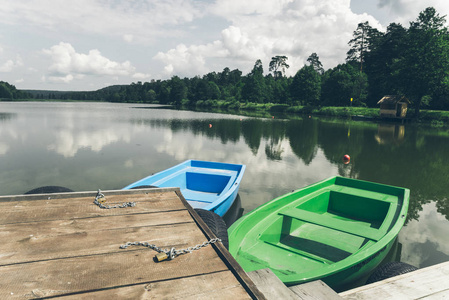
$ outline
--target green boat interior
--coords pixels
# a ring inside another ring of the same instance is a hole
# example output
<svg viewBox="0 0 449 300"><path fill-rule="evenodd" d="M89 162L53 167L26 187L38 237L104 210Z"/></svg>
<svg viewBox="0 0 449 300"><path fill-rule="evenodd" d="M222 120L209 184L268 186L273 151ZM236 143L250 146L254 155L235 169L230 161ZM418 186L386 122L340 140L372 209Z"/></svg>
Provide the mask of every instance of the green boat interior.
<svg viewBox="0 0 449 300"><path fill-rule="evenodd" d="M295 193L291 195L291 204L280 210L271 225L260 235L259 239L272 247L277 247L279 251L284 251L285 260L278 263L279 270L283 272L289 269L296 269L295 265L300 266L303 271L316 268L317 264L332 264L348 257L356 252L372 245L383 237L389 230L396 211L395 209L390 209L391 205L396 205L398 200L397 196L349 187L335 185L321 189L295 200Z"/></svg>

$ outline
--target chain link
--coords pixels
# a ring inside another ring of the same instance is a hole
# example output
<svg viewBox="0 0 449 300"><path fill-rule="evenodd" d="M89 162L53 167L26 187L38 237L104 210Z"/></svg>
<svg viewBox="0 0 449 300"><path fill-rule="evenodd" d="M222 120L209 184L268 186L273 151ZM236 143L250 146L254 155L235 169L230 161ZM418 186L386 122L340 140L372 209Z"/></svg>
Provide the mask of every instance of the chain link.
<svg viewBox="0 0 449 300"><path fill-rule="evenodd" d="M169 260L181 255L193 252L193 251L198 250L209 245L223 241L219 238L213 238L212 240L206 241L201 244L197 244L196 246L183 249L177 250L173 247L170 249L163 249L153 244L149 244L148 242L128 242L125 244L120 246L120 249L125 249L129 247L130 246L141 246L149 248L158 252L167 254Z"/></svg>
<svg viewBox="0 0 449 300"><path fill-rule="evenodd" d="M177 256L193 252L193 251L198 250L211 244L223 241L219 238L214 238L192 247L189 247L185 249L176 250L173 246L171 249L163 249L147 242L128 242L125 244L120 246L120 249L125 249L131 246L141 246L149 248L158 252L159 253L163 253L167 254L167 259L170 260ZM106 209L132 207L136 206L136 202L125 202L120 205L116 205L112 206L103 204L106 202L104 193L99 189L95 198L94 203L95 204L104 209Z"/></svg>
<svg viewBox="0 0 449 300"><path fill-rule="evenodd" d="M121 208L130 207L134 207L136 206L136 202L127 202L120 204L112 206L105 204L107 205L104 204L106 201L104 194L102 193L100 189L99 189L95 198L94 203L95 204L99 206L101 208L106 209Z"/></svg>

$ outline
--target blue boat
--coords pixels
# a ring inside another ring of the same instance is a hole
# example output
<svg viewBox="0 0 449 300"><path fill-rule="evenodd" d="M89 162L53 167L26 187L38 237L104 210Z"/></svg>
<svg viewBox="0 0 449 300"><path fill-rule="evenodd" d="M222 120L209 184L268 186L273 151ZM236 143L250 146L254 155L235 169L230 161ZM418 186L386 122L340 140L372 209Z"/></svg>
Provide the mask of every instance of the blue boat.
<svg viewBox="0 0 449 300"><path fill-rule="evenodd" d="M246 167L245 165L193 160L188 160L180 164L135 182L123 188L128 189L146 186L165 187L179 187L181 192L184 197L193 208L198 208L212 211L222 216L227 212L235 200L237 196L240 184Z"/></svg>

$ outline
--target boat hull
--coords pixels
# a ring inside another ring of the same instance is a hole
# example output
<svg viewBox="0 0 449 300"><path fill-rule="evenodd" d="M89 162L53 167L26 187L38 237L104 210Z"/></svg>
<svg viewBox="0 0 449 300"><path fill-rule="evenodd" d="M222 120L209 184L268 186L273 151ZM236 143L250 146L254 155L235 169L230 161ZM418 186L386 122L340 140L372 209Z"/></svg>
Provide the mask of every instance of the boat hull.
<svg viewBox="0 0 449 300"><path fill-rule="evenodd" d="M160 172L137 181L123 188L128 189L144 186L165 187L179 187L184 197L193 208L198 208L213 211L222 217L229 209L237 197L240 185L246 166L244 165L215 162L194 160L189 160Z"/></svg>
<svg viewBox="0 0 449 300"><path fill-rule="evenodd" d="M314 280L321 279L334 289L339 289L348 283L368 275L387 255L405 221L409 198L409 190L406 189L336 176L275 199L259 207L241 218L229 228L230 252L247 272L268 267L287 285L294 285Z"/></svg>

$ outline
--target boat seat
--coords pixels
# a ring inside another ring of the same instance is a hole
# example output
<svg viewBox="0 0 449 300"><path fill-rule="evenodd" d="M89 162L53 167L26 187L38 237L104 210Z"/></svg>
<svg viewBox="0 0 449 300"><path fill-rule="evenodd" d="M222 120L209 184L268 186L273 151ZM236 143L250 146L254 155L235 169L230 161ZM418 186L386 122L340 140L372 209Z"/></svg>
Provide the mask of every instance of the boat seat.
<svg viewBox="0 0 449 300"><path fill-rule="evenodd" d="M347 233L369 239L374 241L378 241L383 237L385 233L384 231L369 227L361 227L356 224L351 224L351 222L339 219L334 218L330 216L320 214L296 208L289 208L278 213L281 215L292 218L304 221L310 223L328 228Z"/></svg>
<svg viewBox="0 0 449 300"><path fill-rule="evenodd" d="M219 194L215 193L208 193L206 192L196 191L188 189L181 189L181 192L186 200L190 201L193 199L197 202L202 202L211 203L217 199Z"/></svg>
<svg viewBox="0 0 449 300"><path fill-rule="evenodd" d="M364 190L352 187L342 186L334 186L330 188L330 190L350 195L353 195L359 197L363 197L380 201L386 202L393 203L397 202L398 197L394 195L387 194L374 191Z"/></svg>

